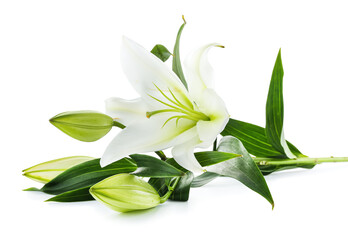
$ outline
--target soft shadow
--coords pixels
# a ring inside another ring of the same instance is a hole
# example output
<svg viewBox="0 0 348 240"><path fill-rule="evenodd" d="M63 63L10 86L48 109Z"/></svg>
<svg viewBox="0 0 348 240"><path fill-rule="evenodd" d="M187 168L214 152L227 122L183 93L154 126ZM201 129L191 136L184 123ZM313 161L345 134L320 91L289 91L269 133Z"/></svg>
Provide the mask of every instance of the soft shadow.
<svg viewBox="0 0 348 240"><path fill-rule="evenodd" d="M293 169L285 170L277 172L272 173L268 175L264 176L266 180L280 179L281 178L296 177L308 174L309 173L312 171L313 171L313 169L297 168L298 169Z"/></svg>
<svg viewBox="0 0 348 240"><path fill-rule="evenodd" d="M348 167L348 163L332 163L334 164L326 163L315 165L312 169L298 168L286 170L272 173L272 174L265 176L266 181L271 180L272 182L275 178L275 180L279 179L298 177L309 175L325 175L328 173L337 172L338 174L344 172L345 172Z"/></svg>
<svg viewBox="0 0 348 240"><path fill-rule="evenodd" d="M168 201L153 208L144 210L132 211L133 212L119 213L113 214L113 218L124 219L128 219L134 221L141 221L159 216L165 214L167 215L177 211L183 211L183 212L187 211L188 207L188 202L177 202L168 200Z"/></svg>
<svg viewBox="0 0 348 240"><path fill-rule="evenodd" d="M129 212L121 213L119 213L117 217L125 218L129 218L142 216L151 215L151 216L157 213L161 209L162 205L159 205L159 206L149 209L133 211Z"/></svg>

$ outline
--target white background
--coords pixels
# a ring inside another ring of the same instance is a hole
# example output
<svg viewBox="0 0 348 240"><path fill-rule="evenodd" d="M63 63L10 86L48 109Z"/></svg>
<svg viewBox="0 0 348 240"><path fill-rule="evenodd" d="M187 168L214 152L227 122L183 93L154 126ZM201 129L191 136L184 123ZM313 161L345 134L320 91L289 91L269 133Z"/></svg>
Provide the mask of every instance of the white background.
<svg viewBox="0 0 348 240"><path fill-rule="evenodd" d="M3 0L0 4L0 76L1 120L0 216L3 221L0 233L3 239L136 239L308 239L347 239L348 184L348 164L323 164L311 170L300 170L277 173L266 178L275 201L273 212L268 202L233 179L219 179L202 188L192 189L189 202L168 202L157 208L142 213L118 214L96 202L63 204L42 202L50 196L42 193L20 191L25 188L40 185L21 176L21 170L38 163L56 158L80 154L98 157L118 130L114 130L101 140L94 143L83 143L70 138L49 124L48 119L62 111L87 109L104 111L104 98L115 96L132 99L137 96L122 72L119 60L121 35L125 35L135 40L150 50L155 44L160 43L172 49L178 28L182 24L181 15L185 14L187 25L182 35L181 52L182 58L191 50L203 44L217 42L226 45L226 49L214 49L209 56L216 73L216 89L225 101L232 117L263 126L266 122L264 113L269 81L278 50L281 46L285 73L284 82L285 112L285 136L305 154L313 157L348 156L347 140L348 40L347 28L348 16L345 1L247 1L179 1L89 1L63 0L59 1Z"/></svg>

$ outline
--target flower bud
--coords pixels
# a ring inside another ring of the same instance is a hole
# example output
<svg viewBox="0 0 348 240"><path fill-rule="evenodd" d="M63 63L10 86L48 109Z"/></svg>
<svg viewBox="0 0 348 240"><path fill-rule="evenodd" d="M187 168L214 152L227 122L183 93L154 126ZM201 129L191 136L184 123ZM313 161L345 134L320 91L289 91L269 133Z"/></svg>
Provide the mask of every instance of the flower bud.
<svg viewBox="0 0 348 240"><path fill-rule="evenodd" d="M131 211L147 209L152 208L160 204L160 197L157 191L148 183L140 178L133 175L127 174L125 173L112 176L96 184L90 188L90 194L97 200L112 209L119 212L127 212Z"/></svg>
<svg viewBox="0 0 348 240"><path fill-rule="evenodd" d="M23 175L33 180L43 183L47 183L61 173L70 168L81 163L95 159L96 158L85 156L70 156L72 157L67 157L53 160L42 163L23 170Z"/></svg>
<svg viewBox="0 0 348 240"><path fill-rule="evenodd" d="M78 140L88 142L96 141L106 135L110 131L113 126L113 119L109 116L98 112L92 111L71 111L58 114L49 120L50 122L59 129L68 135Z"/></svg>

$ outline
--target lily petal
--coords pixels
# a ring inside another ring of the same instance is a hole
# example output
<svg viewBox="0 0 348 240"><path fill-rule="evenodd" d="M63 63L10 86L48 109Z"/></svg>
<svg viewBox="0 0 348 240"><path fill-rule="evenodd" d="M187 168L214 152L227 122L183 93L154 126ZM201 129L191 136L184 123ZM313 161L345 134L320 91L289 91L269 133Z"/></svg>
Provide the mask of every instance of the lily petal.
<svg viewBox="0 0 348 240"><path fill-rule="evenodd" d="M201 141L214 141L217 135L222 132L226 125L229 119L229 115L227 111L226 107L223 101L216 93L213 89L206 88L203 92L200 98L199 103L199 109L209 117L211 121L197 121L197 130L199 137Z"/></svg>
<svg viewBox="0 0 348 240"><path fill-rule="evenodd" d="M194 155L194 150L201 142L197 135L194 135L191 139L181 144L174 146L172 150L172 154L176 162L183 167L188 170L195 173L202 173L204 170L197 160Z"/></svg>
<svg viewBox="0 0 348 240"><path fill-rule="evenodd" d="M168 107L153 99L155 98L168 103L168 101L158 89L159 89L168 96L170 96L169 88L179 101L180 101L188 106L192 106L191 102L188 98L188 92L180 80L170 68L154 55L138 44L124 36L121 52L121 61L124 73L126 74L128 79L134 88L150 107L157 110Z"/></svg>
<svg viewBox="0 0 348 240"><path fill-rule="evenodd" d="M176 121L170 121L163 125L171 115L167 113L153 116L151 119L143 119L133 124L128 126L117 135L111 142L102 156L100 163L102 167L107 165L131 154L149 152L161 150L171 147L172 143L175 138L195 125L193 121L185 119L180 120L176 126Z"/></svg>
<svg viewBox="0 0 348 240"><path fill-rule="evenodd" d="M207 88L214 88L213 74L213 70L208 60L208 54L209 50L213 47L224 47L216 43L212 43L214 44L209 44L202 47L190 54L185 60L184 65L186 78L188 79L188 86L190 95L195 99L199 97L203 90Z"/></svg>
<svg viewBox="0 0 348 240"><path fill-rule="evenodd" d="M121 123L127 126L131 125L133 123L146 118L146 114L147 110L146 104L143 102L141 98L136 99L132 100L127 100L119 98L113 97L115 98L110 98L105 100L106 114L114 118Z"/></svg>

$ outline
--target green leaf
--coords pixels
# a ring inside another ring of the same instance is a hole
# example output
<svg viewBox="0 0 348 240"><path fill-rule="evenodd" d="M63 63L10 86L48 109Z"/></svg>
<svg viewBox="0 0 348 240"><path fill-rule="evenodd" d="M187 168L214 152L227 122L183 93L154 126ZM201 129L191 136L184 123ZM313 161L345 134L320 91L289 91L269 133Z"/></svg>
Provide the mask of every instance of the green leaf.
<svg viewBox="0 0 348 240"><path fill-rule="evenodd" d="M259 157L280 157L278 158L284 157L285 159L285 155L278 151L269 143L267 138L265 135L265 129L256 125L232 119L229 119L229 121L224 129L221 133L222 136L226 136L230 135L235 137L239 139L250 154Z"/></svg>
<svg viewBox="0 0 348 240"><path fill-rule="evenodd" d="M249 153L257 157L283 158L287 158L287 156L278 151L269 143L267 138L265 134L265 128L252 124L240 121L234 119L230 119L225 128L221 134L223 136L229 136L227 135L233 136L239 139L243 144ZM304 155L293 145L289 142L287 142L292 152L298 157L304 157Z"/></svg>
<svg viewBox="0 0 348 240"><path fill-rule="evenodd" d="M158 192L161 197L165 195L168 190L168 186L170 182L173 178L153 178L153 177L149 179L148 183Z"/></svg>
<svg viewBox="0 0 348 240"><path fill-rule="evenodd" d="M174 159L175 158L169 158L166 160L166 164L167 163L171 165L185 173L185 172L189 171L177 163Z"/></svg>
<svg viewBox="0 0 348 240"><path fill-rule="evenodd" d="M283 76L284 74L281 57L281 51L280 49L274 66L269 89L266 106L266 135L269 141L275 149L285 155L289 158L293 158L295 157L290 150L285 140L284 135L283 123L284 119L284 114L283 91Z"/></svg>
<svg viewBox="0 0 348 240"><path fill-rule="evenodd" d="M181 179L180 179L176 187L171 195L169 199L173 200L181 201L185 201L187 200L182 200L189 197L190 186L192 181L191 180L191 175L187 176L187 174L189 171L184 168L177 163L173 158L170 158L165 161L169 164L185 173L184 177L183 175L184 180L182 182ZM148 182L148 183L154 187L162 198L168 191L168 186L177 178L150 178Z"/></svg>
<svg viewBox="0 0 348 240"><path fill-rule="evenodd" d="M191 179L191 173L187 170L179 165L173 158L171 158L166 160L166 163L169 164L177 169L179 169L186 174L180 180L177 186L172 194L170 198L171 200L182 201L187 201L189 196L189 192L193 178ZM213 151L207 151L203 152L195 152L195 156L201 166L206 167L204 166L209 166L236 158L242 156L239 154L229 153ZM162 197L168 190L167 185L175 179L173 178L150 178L149 182L159 193Z"/></svg>
<svg viewBox="0 0 348 240"><path fill-rule="evenodd" d="M296 157L300 158L307 157L307 156L301 153L294 145L287 141L286 141L288 146L290 150Z"/></svg>
<svg viewBox="0 0 348 240"><path fill-rule="evenodd" d="M89 192L90 187L86 187L82 188L66 192L62 193L47 200L46 201L65 202L69 202L86 201L95 200Z"/></svg>
<svg viewBox="0 0 348 240"><path fill-rule="evenodd" d="M231 152L240 154L244 157L235 158L231 160L223 162L219 164L214 165L209 168L209 171L216 173L220 175L233 178L239 181L252 190L258 193L271 203L272 207L274 206L273 198L269 190L266 182L264 178L259 169L244 147L241 141L234 137L230 136L227 136L222 138L217 151L227 152Z"/></svg>
<svg viewBox="0 0 348 240"><path fill-rule="evenodd" d="M65 171L49 182L43 186L44 187L40 190L46 193L53 194L60 194L69 191L91 186L96 183L110 176L121 173L127 173L135 171L137 167L135 163L129 159L124 158L107 166L101 169L100 163L100 159L97 159L82 163L71 168Z"/></svg>
<svg viewBox="0 0 348 240"><path fill-rule="evenodd" d="M277 158L280 160L287 159L287 156L279 152L269 143L265 134L265 129L259 126L244 122L232 119L230 119L224 130L220 135L226 136L230 135L236 137L241 141L248 152L253 155L260 158ZM258 165L263 175L267 175L276 171L284 170L298 167L305 168L312 168L316 165L309 165L273 166L275 165L270 166ZM294 145L287 141L287 143L291 151L298 157L307 157L300 152Z"/></svg>
<svg viewBox="0 0 348 240"><path fill-rule="evenodd" d="M81 141L88 142L92 142L97 140L101 138L107 134L112 128L114 123L113 119L109 116L98 112L92 111L71 111L69 112L64 112L57 115L50 119L50 122L56 127L69 136Z"/></svg>
<svg viewBox="0 0 348 240"><path fill-rule="evenodd" d="M185 173L164 161L151 156L140 154L134 154L129 156L136 162L137 166L137 170L131 174L133 174L138 176L147 177L154 177L159 178L172 177L181 176Z"/></svg>
<svg viewBox="0 0 348 240"><path fill-rule="evenodd" d="M160 44L156 44L158 45L155 45L153 49L151 50L151 54L152 53L157 57L164 62L172 55L166 47Z"/></svg>
<svg viewBox="0 0 348 240"><path fill-rule="evenodd" d="M186 22L184 18L184 16L182 16L184 22L181 26L178 32L174 48L173 53L173 59L172 68L183 84L186 88L187 90L188 88L187 83L185 79L181 64L179 48L180 48L180 42L181 34L186 24Z"/></svg>
<svg viewBox="0 0 348 240"><path fill-rule="evenodd" d="M207 171L200 175L194 178L192 182L191 187L196 188L203 186L208 183L215 179L216 178L220 176L219 174Z"/></svg>
<svg viewBox="0 0 348 240"><path fill-rule="evenodd" d="M31 179L42 183L46 183L48 182L66 170L81 163L95 159L96 158L85 156L73 156L69 157L61 158L41 163L31 167L24 170L23 171L23 175Z"/></svg>
<svg viewBox="0 0 348 240"><path fill-rule="evenodd" d="M206 151L204 152L198 152L194 153L195 157L202 167L209 166L222 162L238 157L242 157L241 156L240 154L229 153L214 151Z"/></svg>
<svg viewBox="0 0 348 240"><path fill-rule="evenodd" d="M189 198L189 194L191 186L194 176L192 172L188 171L187 171L184 176L181 177L175 189L172 194L171 193L170 199L176 201L187 201Z"/></svg>

